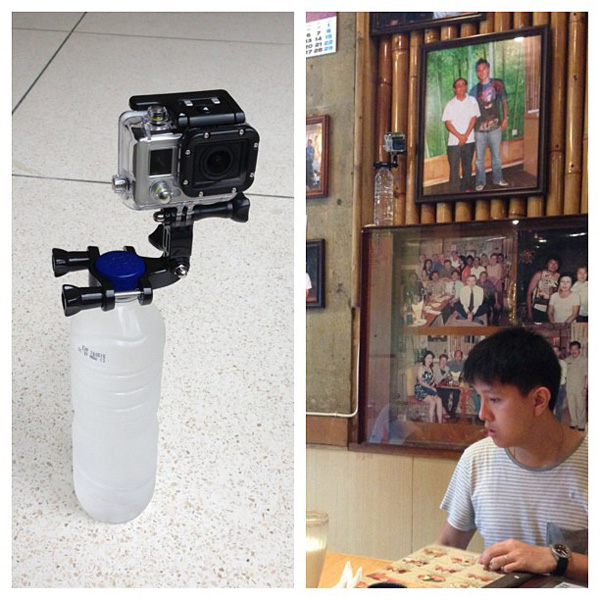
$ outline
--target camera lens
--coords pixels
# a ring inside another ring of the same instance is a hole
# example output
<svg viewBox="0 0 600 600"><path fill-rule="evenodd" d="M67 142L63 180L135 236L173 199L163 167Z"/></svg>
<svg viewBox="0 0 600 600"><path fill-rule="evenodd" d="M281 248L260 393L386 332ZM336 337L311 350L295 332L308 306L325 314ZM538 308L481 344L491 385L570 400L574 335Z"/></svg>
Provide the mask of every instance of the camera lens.
<svg viewBox="0 0 600 600"><path fill-rule="evenodd" d="M224 177L232 167L233 161L233 155L230 149L225 147L217 147L205 153L202 160L202 170L207 178L214 179L220 179Z"/></svg>

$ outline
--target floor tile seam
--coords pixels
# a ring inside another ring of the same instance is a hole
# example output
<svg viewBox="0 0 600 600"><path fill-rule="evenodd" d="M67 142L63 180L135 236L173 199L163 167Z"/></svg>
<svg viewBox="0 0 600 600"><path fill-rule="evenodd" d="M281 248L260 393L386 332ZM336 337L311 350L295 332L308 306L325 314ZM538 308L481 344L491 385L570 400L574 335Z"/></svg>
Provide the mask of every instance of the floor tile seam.
<svg viewBox="0 0 600 600"><path fill-rule="evenodd" d="M110 186L112 185L110 181L61 177L55 176L33 175L18 173L12 173L12 177L23 179L46 181L57 181L77 183L85 183L105 185ZM293 200L295 195L276 194L254 193L248 193L248 196L256 198L269 198L288 199Z"/></svg>
<svg viewBox="0 0 600 600"><path fill-rule="evenodd" d="M92 31L74 30L73 35L104 36L110 36L126 38L138 38L143 39L181 41L233 44L243 44L256 45L293 47L293 42L286 42L266 41L235 39L199 38L171 36L163 36L140 34Z"/></svg>
<svg viewBox="0 0 600 600"><path fill-rule="evenodd" d="M58 47L45 64L26 91L21 96L17 103L12 109L12 114L14 114L31 91L37 84L48 68L61 51L72 35L74 31L84 18L86 13L83 13L69 32L62 32L67 34L66 35Z"/></svg>

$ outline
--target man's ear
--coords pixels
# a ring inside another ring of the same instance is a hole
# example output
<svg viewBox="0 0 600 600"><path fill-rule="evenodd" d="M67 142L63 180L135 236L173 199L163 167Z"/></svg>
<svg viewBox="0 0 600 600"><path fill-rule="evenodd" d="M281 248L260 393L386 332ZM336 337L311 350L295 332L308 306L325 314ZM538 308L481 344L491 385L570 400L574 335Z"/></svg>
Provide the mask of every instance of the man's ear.
<svg viewBox="0 0 600 600"><path fill-rule="evenodd" d="M540 386L536 388L530 393L533 395L534 406L534 410L536 415L540 415L549 410L548 406L551 398L551 394L548 388L544 386Z"/></svg>

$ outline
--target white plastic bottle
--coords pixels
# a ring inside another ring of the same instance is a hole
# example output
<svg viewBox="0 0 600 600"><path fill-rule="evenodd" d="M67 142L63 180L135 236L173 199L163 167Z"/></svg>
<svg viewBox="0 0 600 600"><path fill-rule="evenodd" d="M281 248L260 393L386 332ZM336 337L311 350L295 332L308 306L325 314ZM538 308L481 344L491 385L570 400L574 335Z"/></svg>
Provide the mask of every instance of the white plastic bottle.
<svg viewBox="0 0 600 600"><path fill-rule="evenodd" d="M157 412L159 403L165 334L164 320L153 303L142 307L136 298L117 302L113 310L105 311L95 309L82 311L71 318L71 371L73 416L73 468L75 491L80 504L90 516L100 521L122 523L137 517L150 502L154 490L157 464L158 426ZM129 285L122 283L114 289L125 290Z"/></svg>
<svg viewBox="0 0 600 600"><path fill-rule="evenodd" d="M376 163L377 171L375 175L374 188L374 224L377 226L390 226L394 224L394 198L393 194L394 178L391 169L390 163Z"/></svg>

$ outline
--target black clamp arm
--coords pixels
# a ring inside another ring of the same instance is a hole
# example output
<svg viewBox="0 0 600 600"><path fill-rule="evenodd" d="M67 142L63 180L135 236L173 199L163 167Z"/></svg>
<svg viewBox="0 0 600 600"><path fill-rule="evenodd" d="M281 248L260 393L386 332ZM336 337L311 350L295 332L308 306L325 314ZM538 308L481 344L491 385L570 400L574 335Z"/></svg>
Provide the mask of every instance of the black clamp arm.
<svg viewBox="0 0 600 600"><path fill-rule="evenodd" d="M55 247L52 251L52 263L54 274L57 278L71 272L85 270L89 271L89 287L82 288L71 285L63 285L62 296L63 309L66 316L71 316L84 309L101 308L106 311L114 308L117 298L135 296L142 305L152 303L153 290L173 284L186 276L189 271L193 237L193 222L212 217L229 218L237 222L247 222L249 212L250 202L242 193L238 193L232 200L208 205L198 205L180 210L173 208L163 209L155 214L154 218L160 224L148 238L151 244L163 253L160 257L141 257L145 267L143 275L138 278L136 290L124 292L117 292L110 281L96 270L95 264L100 255L98 247L89 246L87 251L66 251ZM138 255L132 246L125 246L123 250Z"/></svg>

